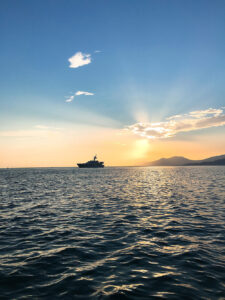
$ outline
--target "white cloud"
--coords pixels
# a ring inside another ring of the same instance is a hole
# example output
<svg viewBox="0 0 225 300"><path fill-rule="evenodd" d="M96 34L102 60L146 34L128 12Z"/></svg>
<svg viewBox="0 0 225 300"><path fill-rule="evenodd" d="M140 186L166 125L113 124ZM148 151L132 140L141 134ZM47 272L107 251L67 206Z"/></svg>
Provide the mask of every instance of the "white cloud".
<svg viewBox="0 0 225 300"><path fill-rule="evenodd" d="M218 116L223 113L223 110L221 109L214 109L210 108L206 110L196 111L190 112L190 116L191 115L197 118L200 117L209 116L211 115Z"/></svg>
<svg viewBox="0 0 225 300"><path fill-rule="evenodd" d="M92 93L84 91L77 91L76 93L65 100L65 102L72 102L76 96L84 95L87 96L92 96L95 94L93 93Z"/></svg>
<svg viewBox="0 0 225 300"><path fill-rule="evenodd" d="M75 53L72 57L71 56L68 60L70 63L69 67L72 68L77 68L91 63L91 55L89 54L85 54L81 52L79 52Z"/></svg>
<svg viewBox="0 0 225 300"><path fill-rule="evenodd" d="M71 96L64 101L67 102L68 102L68 103L73 101L73 100L75 96L73 95Z"/></svg>
<svg viewBox="0 0 225 300"><path fill-rule="evenodd" d="M95 95L93 93L82 91L77 91L75 94L75 96L84 95L88 96L89 95Z"/></svg>
<svg viewBox="0 0 225 300"><path fill-rule="evenodd" d="M210 109L190 112L189 114L179 115L175 115L171 117L167 118L167 121L156 123L137 123L126 127L126 129L140 136L145 137L151 139L162 138L166 138L174 136L180 132L184 132L198 130L206 128L215 127L225 125L225 116L223 108L219 109L208 108Z"/></svg>

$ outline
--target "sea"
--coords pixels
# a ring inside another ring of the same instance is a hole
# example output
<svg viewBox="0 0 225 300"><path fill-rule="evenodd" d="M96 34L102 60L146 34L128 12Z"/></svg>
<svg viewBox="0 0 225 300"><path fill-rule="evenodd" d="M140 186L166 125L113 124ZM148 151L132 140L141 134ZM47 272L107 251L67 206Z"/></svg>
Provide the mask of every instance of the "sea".
<svg viewBox="0 0 225 300"><path fill-rule="evenodd" d="M52 168L0 169L0 299L225 299L225 166L202 166L200 167L110 167L101 169Z"/></svg>

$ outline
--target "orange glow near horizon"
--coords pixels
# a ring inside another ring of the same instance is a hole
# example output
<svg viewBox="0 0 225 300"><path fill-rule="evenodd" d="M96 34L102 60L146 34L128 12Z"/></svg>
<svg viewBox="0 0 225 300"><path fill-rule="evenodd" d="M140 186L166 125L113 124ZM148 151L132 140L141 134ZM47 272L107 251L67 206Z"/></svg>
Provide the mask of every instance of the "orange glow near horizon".
<svg viewBox="0 0 225 300"><path fill-rule="evenodd" d="M180 156L184 156L191 159L202 159L208 157L225 153L225 142L222 136L216 135L198 136L198 139L186 140L161 139L152 141L145 138L141 138L115 129L96 127L81 127L71 130L64 130L55 132L41 131L30 132L27 135L23 133L17 136L0 137L0 168L15 167L69 167L76 166L77 162L84 162L91 159L96 152L100 161L104 161L106 166L130 166L141 165L158 159L163 157Z"/></svg>

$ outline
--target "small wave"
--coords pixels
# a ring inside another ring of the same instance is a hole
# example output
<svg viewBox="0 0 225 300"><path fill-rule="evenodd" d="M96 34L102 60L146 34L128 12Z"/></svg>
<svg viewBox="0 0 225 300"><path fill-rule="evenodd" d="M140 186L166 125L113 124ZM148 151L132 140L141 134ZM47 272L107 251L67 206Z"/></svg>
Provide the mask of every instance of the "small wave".
<svg viewBox="0 0 225 300"><path fill-rule="evenodd" d="M224 188L225 168L207 168L207 173L203 169L191 168L106 168L97 173L90 170L83 171L68 168L46 169L0 170L0 182L4 182L0 191L1 202L0 223L1 255L0 278L0 294L3 299L34 299L38 298L55 299L156 299L160 298L177 299L223 299L225 294L224 231L225 209Z"/></svg>

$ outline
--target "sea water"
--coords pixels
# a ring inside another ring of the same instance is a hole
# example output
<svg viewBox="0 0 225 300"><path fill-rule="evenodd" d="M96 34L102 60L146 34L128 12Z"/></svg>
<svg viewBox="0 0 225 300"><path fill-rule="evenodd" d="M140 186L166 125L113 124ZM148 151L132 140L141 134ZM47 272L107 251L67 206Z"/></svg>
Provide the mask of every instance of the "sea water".
<svg viewBox="0 0 225 300"><path fill-rule="evenodd" d="M60 168L0 169L0 299L8 299L155 299L159 298L184 299L225 299L225 167L205 167L146 167L90 169Z"/></svg>

